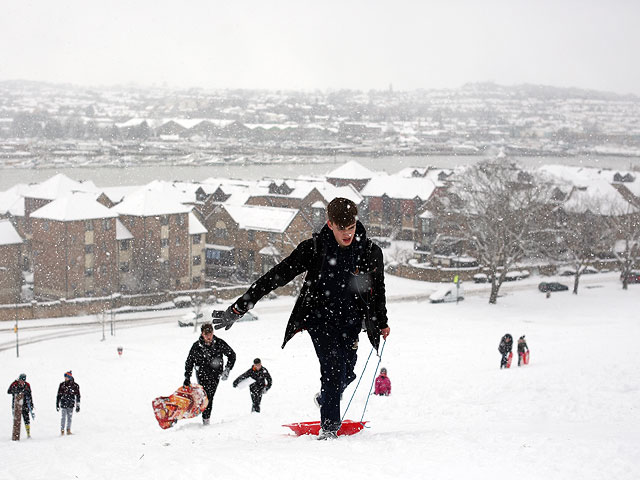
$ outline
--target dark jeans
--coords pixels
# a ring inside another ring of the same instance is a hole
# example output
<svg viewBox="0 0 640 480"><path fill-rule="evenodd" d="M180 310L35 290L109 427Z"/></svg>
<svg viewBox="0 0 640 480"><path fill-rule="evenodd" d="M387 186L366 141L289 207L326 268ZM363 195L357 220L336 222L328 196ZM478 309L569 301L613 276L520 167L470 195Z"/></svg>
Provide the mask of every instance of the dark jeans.
<svg viewBox="0 0 640 480"><path fill-rule="evenodd" d="M500 367L501 369L507 367L508 357L511 352L507 352L503 354L502 353L502 357Z"/></svg>
<svg viewBox="0 0 640 480"><path fill-rule="evenodd" d="M252 411L260 412L260 405L264 387L261 383L256 382L249 386L252 403Z"/></svg>
<svg viewBox="0 0 640 480"><path fill-rule="evenodd" d="M24 424L26 425L30 425L29 409L27 408L23 408L22 411L22 416L24 420Z"/></svg>
<svg viewBox="0 0 640 480"><path fill-rule="evenodd" d="M219 381L219 377L209 380L205 383L200 383L204 389L208 399L208 404L206 408L202 413L202 419L209 419L211 415L213 399L218 386Z"/></svg>
<svg viewBox="0 0 640 480"><path fill-rule="evenodd" d="M340 411L340 398L346 388L356 377L354 370L357 358L357 338L350 338L338 333L313 329L309 331L320 365L321 375L321 391L320 401L321 425L324 430L337 431L341 426Z"/></svg>

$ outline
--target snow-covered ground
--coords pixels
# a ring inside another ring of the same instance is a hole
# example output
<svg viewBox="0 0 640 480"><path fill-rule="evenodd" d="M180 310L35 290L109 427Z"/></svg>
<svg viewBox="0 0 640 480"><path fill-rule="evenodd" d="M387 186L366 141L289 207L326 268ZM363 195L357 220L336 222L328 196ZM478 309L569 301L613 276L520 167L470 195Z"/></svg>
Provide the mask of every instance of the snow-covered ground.
<svg viewBox="0 0 640 480"><path fill-rule="evenodd" d="M101 343L102 331L21 346L19 359L12 349L0 352L1 380L6 389L19 373L26 373L33 390L36 418L32 423L32 440L11 442L10 396L6 394L0 422L0 479L158 479L171 478L262 479L327 478L372 479L492 479L504 477L523 479L637 479L640 471L640 361L636 345L640 335L640 285L623 292L614 274L585 276L579 295L555 293L548 299L535 288L539 278L505 288L497 306L487 304L487 295L473 292L462 303L432 305L423 300L393 300L388 303L391 331L380 365L387 367L393 390L389 398L370 397L365 418L371 426L357 435L320 443L313 437L295 437L282 423L319 419L312 397L319 387L319 370L309 337L299 333L284 350L280 348L292 298L261 302L255 309L260 321L238 323L228 331L217 332L235 349L239 357L231 378L248 369L254 357L259 356L274 378L273 389L263 397L262 414L251 414L248 389L232 389L230 381L221 383L213 403L212 425L203 428L200 419L183 420L167 431L159 429L150 407L153 397L171 394L182 382L185 358L198 333L177 325L185 310L175 312L175 321L118 330ZM56 387L71 368L82 392L82 409L73 419L74 436L59 437L59 415L55 410ZM497 344L506 331L516 338L525 333L532 353L530 366L500 370ZM377 361L373 355L346 418L360 420ZM388 277L389 298L429 292L427 284ZM362 334L356 373L360 374L371 348ZM345 393L344 409L356 383ZM116 350L119 345L125 349L121 358Z"/></svg>

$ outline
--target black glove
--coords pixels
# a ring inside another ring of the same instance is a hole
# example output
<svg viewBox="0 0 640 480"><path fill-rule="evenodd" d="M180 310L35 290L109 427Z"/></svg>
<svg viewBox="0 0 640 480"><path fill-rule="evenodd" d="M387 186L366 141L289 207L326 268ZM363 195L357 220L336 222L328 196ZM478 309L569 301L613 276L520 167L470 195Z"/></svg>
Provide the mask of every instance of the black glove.
<svg viewBox="0 0 640 480"><path fill-rule="evenodd" d="M228 379L230 371L228 368L225 368L221 375L220 379L223 381L225 381Z"/></svg>
<svg viewBox="0 0 640 480"><path fill-rule="evenodd" d="M56 411L59 411L60 409L60 407L58 406L56 406Z"/></svg>
<svg viewBox="0 0 640 480"><path fill-rule="evenodd" d="M80 410L80 404L77 404L76 407L75 411L76 411L77 414Z"/></svg>
<svg viewBox="0 0 640 480"><path fill-rule="evenodd" d="M217 310L212 311L212 322L215 329L219 329L224 327L227 330L240 318L247 312L239 312L234 306L229 306L225 311Z"/></svg>
<svg viewBox="0 0 640 480"><path fill-rule="evenodd" d="M184 382L183 383L184 386L186 387L190 386L190 378L185 378Z"/></svg>
<svg viewBox="0 0 640 480"><path fill-rule="evenodd" d="M267 393L267 392L269 389L265 387L264 389L263 387L263 394Z"/></svg>
<svg viewBox="0 0 640 480"><path fill-rule="evenodd" d="M236 388L238 386L238 382L236 381L234 381L232 385L233 385L233 388Z"/></svg>

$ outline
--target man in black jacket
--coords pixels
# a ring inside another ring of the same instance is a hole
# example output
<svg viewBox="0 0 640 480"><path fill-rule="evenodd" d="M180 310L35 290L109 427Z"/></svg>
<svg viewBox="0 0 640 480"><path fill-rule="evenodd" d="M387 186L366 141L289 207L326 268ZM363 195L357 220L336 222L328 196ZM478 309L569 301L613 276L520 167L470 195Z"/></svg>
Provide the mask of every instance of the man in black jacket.
<svg viewBox="0 0 640 480"><path fill-rule="evenodd" d="M22 409L22 416L24 420L27 437L30 438L30 424L29 413L31 413L32 418L35 419L33 399L30 385L26 380L26 374L22 373L9 387L7 393L12 395L12 411L13 411L16 395L20 393L24 393L24 399Z"/></svg>
<svg viewBox="0 0 640 480"><path fill-rule="evenodd" d="M263 393L266 393L272 387L272 379L267 369L262 366L260 358L255 358L251 368L236 378L233 383L233 387L236 388L240 382L249 378L256 380L249 386L252 402L252 412L259 413L261 400Z"/></svg>
<svg viewBox="0 0 640 480"><path fill-rule="evenodd" d="M184 385L189 386L192 373L195 366L198 383L204 388L208 399L208 404L202 415L204 425L209 425L213 399L220 379L227 380L230 372L236 362L236 355L232 348L223 340L218 337L214 337L212 325L207 323L201 326L201 337L192 345L185 364L185 374ZM228 359L225 367L223 357Z"/></svg>
<svg viewBox="0 0 640 480"><path fill-rule="evenodd" d="M356 378L354 371L359 333L364 326L372 346L378 350L381 334L385 340L390 332L387 322L383 256L381 249L366 236L365 228L357 219L357 206L346 198L334 198L327 207L328 222L319 233L299 244L291 254L259 279L225 311L213 311L215 328L230 328L232 324L271 291L288 283L301 273L307 272L304 283L288 322L282 347L299 331L309 331L320 364L321 376L321 391L317 399L321 409L321 432L318 439L335 438L341 424L340 413L340 398L347 385Z"/></svg>
<svg viewBox="0 0 640 480"><path fill-rule="evenodd" d="M71 371L69 371L64 374L64 382L60 383L56 399L56 410L58 411L62 408L61 421L61 435L64 435L65 427L65 422L67 435L72 435L71 426L74 406L77 413L80 411L80 399L81 399L79 386L75 381Z"/></svg>

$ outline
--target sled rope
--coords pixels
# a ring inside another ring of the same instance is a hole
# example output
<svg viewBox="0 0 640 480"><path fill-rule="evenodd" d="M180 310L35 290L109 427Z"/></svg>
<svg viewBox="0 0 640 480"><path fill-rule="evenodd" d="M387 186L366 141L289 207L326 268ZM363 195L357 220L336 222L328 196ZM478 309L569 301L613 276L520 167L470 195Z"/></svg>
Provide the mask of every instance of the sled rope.
<svg viewBox="0 0 640 480"><path fill-rule="evenodd" d="M341 419L341 421L343 421L354 397L356 393L363 376L374 348L372 347L370 351L369 355L366 361L363 369L359 377L358 381L346 408Z"/></svg>
<svg viewBox="0 0 640 480"><path fill-rule="evenodd" d="M375 382L376 374L380 365L385 345L386 345L386 339L385 339L382 346L379 357L378 363L375 370L374 371L373 379L367 397L360 421L362 423L366 410L371 393L372 390Z"/></svg>

